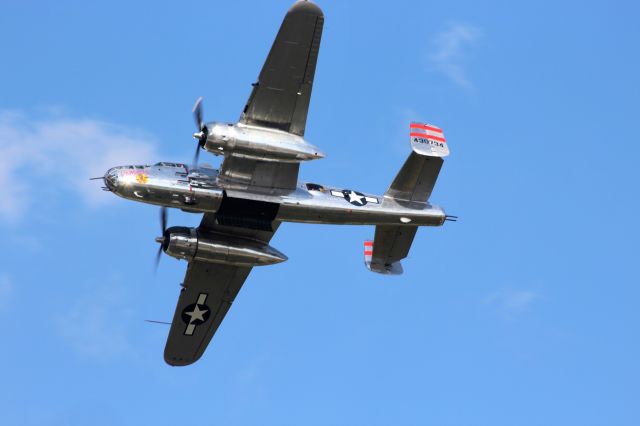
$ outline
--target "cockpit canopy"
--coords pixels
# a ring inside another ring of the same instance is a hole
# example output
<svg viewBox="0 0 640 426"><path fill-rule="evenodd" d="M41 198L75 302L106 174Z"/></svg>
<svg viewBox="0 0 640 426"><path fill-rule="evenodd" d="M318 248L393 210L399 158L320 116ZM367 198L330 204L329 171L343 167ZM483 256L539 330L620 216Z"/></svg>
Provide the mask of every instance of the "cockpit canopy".
<svg viewBox="0 0 640 426"><path fill-rule="evenodd" d="M128 169L132 170L137 169L143 169L151 166L147 165L128 165L126 166L120 166L114 167L110 170L117 170Z"/></svg>
<svg viewBox="0 0 640 426"><path fill-rule="evenodd" d="M159 166L170 167L181 168L185 169L188 167L184 164L180 163L162 162L159 162L155 164L155 166Z"/></svg>

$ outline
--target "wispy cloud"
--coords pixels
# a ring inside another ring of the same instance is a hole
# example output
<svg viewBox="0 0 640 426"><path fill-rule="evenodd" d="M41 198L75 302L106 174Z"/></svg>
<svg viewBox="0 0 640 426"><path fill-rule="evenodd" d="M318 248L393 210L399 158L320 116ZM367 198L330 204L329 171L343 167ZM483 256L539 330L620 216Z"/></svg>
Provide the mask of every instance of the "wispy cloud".
<svg viewBox="0 0 640 426"><path fill-rule="evenodd" d="M528 290L502 289L489 294L483 301L487 304L491 305L497 308L499 312L511 318L526 312L536 300L540 299L540 295L534 291Z"/></svg>
<svg viewBox="0 0 640 426"><path fill-rule="evenodd" d="M468 46L472 45L481 37L482 33L480 29L472 25L460 23L450 23L445 30L436 35L435 40L435 52L429 57L434 68L442 73L461 87L468 89L473 86L466 74L463 65L465 54L465 50Z"/></svg>
<svg viewBox="0 0 640 426"><path fill-rule="evenodd" d="M19 112L0 110L0 219L16 221L27 211L36 195L40 195L36 180L46 179L49 189L69 189L77 192L85 202L92 206L114 198L104 195L95 182L88 181L88 177L101 176L109 167L121 164L145 163L157 158L154 141L149 135L137 130L93 119L69 117L51 113L45 118L35 118Z"/></svg>

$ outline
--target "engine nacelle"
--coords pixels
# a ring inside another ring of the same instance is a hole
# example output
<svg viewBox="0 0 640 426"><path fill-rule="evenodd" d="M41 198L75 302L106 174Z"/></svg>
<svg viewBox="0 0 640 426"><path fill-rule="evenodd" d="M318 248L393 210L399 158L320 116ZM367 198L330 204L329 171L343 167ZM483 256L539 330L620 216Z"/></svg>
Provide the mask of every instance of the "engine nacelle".
<svg viewBox="0 0 640 426"><path fill-rule="evenodd" d="M267 244L248 239L218 234L208 234L199 233L195 228L179 227L173 227L166 230L163 239L163 249L165 253L173 257L190 261L194 260L207 262L249 267L268 265L282 262L288 259L285 255Z"/></svg>
<svg viewBox="0 0 640 426"><path fill-rule="evenodd" d="M323 158L324 154L316 147L307 142L303 137L280 130L240 124L214 123L207 123L208 131L204 149L215 154L220 155L230 152L237 156L266 161L297 162Z"/></svg>

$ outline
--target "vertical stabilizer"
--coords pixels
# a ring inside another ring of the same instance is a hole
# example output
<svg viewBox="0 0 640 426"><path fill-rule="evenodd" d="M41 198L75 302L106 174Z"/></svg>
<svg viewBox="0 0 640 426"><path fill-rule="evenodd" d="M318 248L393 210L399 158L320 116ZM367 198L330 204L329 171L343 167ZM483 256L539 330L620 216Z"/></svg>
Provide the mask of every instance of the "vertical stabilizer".
<svg viewBox="0 0 640 426"><path fill-rule="evenodd" d="M385 194L385 201L390 199L396 202L419 203L427 203L434 187L443 162L443 158L450 153L442 130L438 127L431 124L426 124L411 122L410 127L410 140L412 151Z"/></svg>
<svg viewBox="0 0 640 426"><path fill-rule="evenodd" d="M413 151L421 155L433 157L445 157L449 155L449 150L442 129L434 125L412 122L410 125L410 140Z"/></svg>
<svg viewBox="0 0 640 426"><path fill-rule="evenodd" d="M364 255L365 265L370 271L382 274L391 275L399 275L403 273L403 269L401 264L400 259L406 257L406 253L398 253L409 249L415 233L415 227L406 232L406 227L402 230L393 229L394 227L384 227L384 230L379 226L376 227L376 235L374 241L369 240L364 242ZM407 233L410 237L408 242L395 243L401 233ZM374 243L377 248L374 249Z"/></svg>
<svg viewBox="0 0 640 426"><path fill-rule="evenodd" d="M370 270L371 259L372 261L373 245L373 241L369 240L368 240L364 242L364 258L365 264Z"/></svg>

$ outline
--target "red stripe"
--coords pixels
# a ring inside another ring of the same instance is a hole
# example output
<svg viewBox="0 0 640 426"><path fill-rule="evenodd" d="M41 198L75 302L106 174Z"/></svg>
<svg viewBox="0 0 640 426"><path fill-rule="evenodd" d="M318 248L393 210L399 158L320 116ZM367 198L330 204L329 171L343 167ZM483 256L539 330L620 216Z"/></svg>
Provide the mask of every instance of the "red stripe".
<svg viewBox="0 0 640 426"><path fill-rule="evenodd" d="M411 123L410 126L410 128L417 128L434 131L439 133L443 133L442 129L441 129L437 127L431 126L415 123Z"/></svg>
<svg viewBox="0 0 640 426"><path fill-rule="evenodd" d="M431 139L442 142L446 142L445 138L443 137L439 137L426 134L422 133L410 133L410 137L420 137L426 139Z"/></svg>
<svg viewBox="0 0 640 426"><path fill-rule="evenodd" d="M365 247L370 246L372 247L373 246L373 242L371 241L365 241L364 244Z"/></svg>
<svg viewBox="0 0 640 426"><path fill-rule="evenodd" d="M365 251L364 254L365 256L370 255L368 256L372 255L372 251Z"/></svg>

